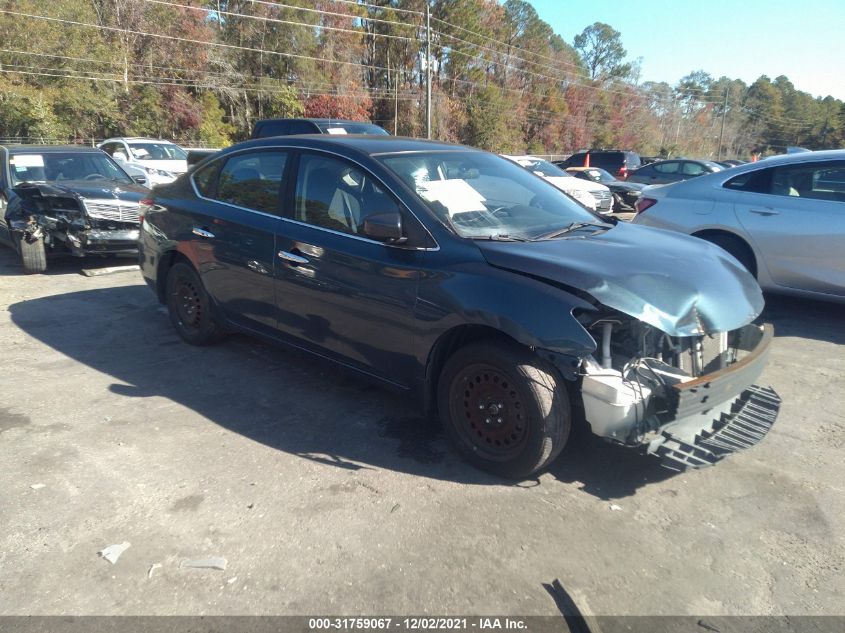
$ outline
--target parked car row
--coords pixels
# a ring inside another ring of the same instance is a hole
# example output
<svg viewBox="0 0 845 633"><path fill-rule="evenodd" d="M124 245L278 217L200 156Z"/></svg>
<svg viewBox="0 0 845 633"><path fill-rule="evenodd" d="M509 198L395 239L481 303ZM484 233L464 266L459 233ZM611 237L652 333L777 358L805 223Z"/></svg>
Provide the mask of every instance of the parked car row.
<svg viewBox="0 0 845 633"><path fill-rule="evenodd" d="M93 148L78 146L0 146L0 241L18 252L25 273L38 273L47 270L47 254L66 253L76 256L137 253L140 203L152 187L171 183L188 171L188 154L183 148L167 140L135 137L108 138ZM331 119L287 119L258 121L253 131L253 136L311 133L315 131L328 134L366 133L376 135L387 135L386 131L374 124ZM204 159L220 150L200 150Z"/></svg>
<svg viewBox="0 0 845 633"><path fill-rule="evenodd" d="M528 155L518 156L502 155L506 158L514 162L538 176L546 180L584 206L589 209L605 215L611 213L613 200L610 190L607 186L590 180L585 182L576 178L549 162L540 158Z"/></svg>
<svg viewBox="0 0 845 633"><path fill-rule="evenodd" d="M422 410L439 418L457 450L474 465L502 476L525 478L544 468L558 457L579 414L597 437L657 456L672 469L706 466L763 438L778 416L780 401L775 391L755 385L765 365L774 331L754 322L764 306L761 288L845 300L845 270L838 216L845 202L845 151L805 153L710 172L685 181L644 188L630 177L661 162L628 171L629 152L619 152L628 181L599 167L573 164L565 171L534 156L500 156L444 142L338 133L276 136L244 142L205 157L196 167L149 191L130 179L120 165L167 171L152 146L139 155L142 139L111 139L113 154L85 148L3 148L1 238L19 252L27 271L44 270L48 248L79 254L138 251L142 274L185 342L206 346L237 330L303 350L349 368L419 400ZM615 194L639 213L631 224L606 216Z"/></svg>

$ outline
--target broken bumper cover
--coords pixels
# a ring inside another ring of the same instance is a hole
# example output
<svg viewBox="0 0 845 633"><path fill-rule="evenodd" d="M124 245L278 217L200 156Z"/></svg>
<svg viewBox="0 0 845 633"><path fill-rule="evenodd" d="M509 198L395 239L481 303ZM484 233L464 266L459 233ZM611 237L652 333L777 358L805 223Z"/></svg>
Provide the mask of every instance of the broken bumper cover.
<svg viewBox="0 0 845 633"><path fill-rule="evenodd" d="M774 334L772 325L762 326L749 325L742 328L740 347L748 353L731 365L706 375L673 386L673 420L660 428L658 437L647 444L647 452L661 457L664 466L674 470L705 467L713 464L732 453L754 445L764 438L775 422L779 411L781 400L774 390L755 385L765 366Z"/></svg>
<svg viewBox="0 0 845 633"><path fill-rule="evenodd" d="M72 246L86 254L105 253L112 254L137 252L139 233L139 228L129 229L108 230L100 229L90 229L86 231L68 235L68 240Z"/></svg>

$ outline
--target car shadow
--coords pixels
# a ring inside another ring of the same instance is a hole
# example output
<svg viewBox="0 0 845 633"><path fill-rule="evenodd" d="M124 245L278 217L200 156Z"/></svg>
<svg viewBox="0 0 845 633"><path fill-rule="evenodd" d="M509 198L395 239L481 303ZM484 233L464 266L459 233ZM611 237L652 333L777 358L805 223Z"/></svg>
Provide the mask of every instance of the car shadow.
<svg viewBox="0 0 845 633"><path fill-rule="evenodd" d="M273 448L312 461L348 470L387 469L437 479L477 485L533 486L537 481L509 482L474 469L452 452L437 422L420 417L420 408L405 395L383 390L360 376L293 349L279 348L247 336L233 335L220 345L199 348L187 345L176 335L163 308L157 304L145 284L79 291L26 300L9 306L12 322L27 334L68 357L113 378L110 392L142 402L147 398L164 399L190 409L215 424ZM633 494L642 486L674 476L654 459L623 447L612 446L582 431L576 435L548 472L562 482L575 484L584 492L602 499L615 499ZM165 418L154 423L167 424Z"/></svg>
<svg viewBox="0 0 845 633"><path fill-rule="evenodd" d="M818 301L811 299L780 295L767 294L765 295L766 303L763 313L759 317L759 321L772 323L776 337L797 337L840 344L845 343L845 330L842 326L845 321L845 304Z"/></svg>
<svg viewBox="0 0 845 633"><path fill-rule="evenodd" d="M82 271L91 271L89 275L94 275L105 269L115 267L123 267L137 264L137 255L111 256L113 255L99 256L75 257L69 254L50 254L47 260L47 270L42 274L51 276L77 273L86 274ZM4 244L0 243L0 276L21 276L26 274L16 252Z"/></svg>

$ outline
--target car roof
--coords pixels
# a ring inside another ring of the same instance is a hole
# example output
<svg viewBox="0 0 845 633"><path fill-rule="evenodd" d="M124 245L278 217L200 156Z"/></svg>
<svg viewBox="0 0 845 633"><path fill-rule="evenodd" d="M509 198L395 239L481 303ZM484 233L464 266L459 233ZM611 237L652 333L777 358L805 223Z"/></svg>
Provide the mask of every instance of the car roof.
<svg viewBox="0 0 845 633"><path fill-rule="evenodd" d="M113 137L104 140L100 144L108 142L123 141L129 142L136 141L147 141L160 142L172 144L176 144L171 141L164 139L149 137Z"/></svg>
<svg viewBox="0 0 845 633"><path fill-rule="evenodd" d="M345 135L309 134L305 135L275 136L241 142L223 150L224 154L251 148L287 146L320 149L344 149L351 150L360 154L373 155L410 152L453 151L481 151L474 148L445 142L412 138L408 137L364 135L359 134Z"/></svg>
<svg viewBox="0 0 845 633"><path fill-rule="evenodd" d="M19 154L26 153L38 153L42 154L47 153L70 152L94 152L103 153L99 148L82 145L15 145L11 144L2 146L11 153Z"/></svg>
<svg viewBox="0 0 845 633"><path fill-rule="evenodd" d="M269 122L286 121L304 121L316 123L331 124L333 123L338 124L359 124L378 125L369 121L359 121L334 118L320 118L299 117L295 118L277 118L263 119L256 122L256 124Z"/></svg>
<svg viewBox="0 0 845 633"><path fill-rule="evenodd" d="M811 151L779 155L767 157L756 162L747 163L737 166L737 168L744 168L763 165L789 164L805 162L811 162L819 160L845 160L845 149L838 149L836 150L831 150Z"/></svg>

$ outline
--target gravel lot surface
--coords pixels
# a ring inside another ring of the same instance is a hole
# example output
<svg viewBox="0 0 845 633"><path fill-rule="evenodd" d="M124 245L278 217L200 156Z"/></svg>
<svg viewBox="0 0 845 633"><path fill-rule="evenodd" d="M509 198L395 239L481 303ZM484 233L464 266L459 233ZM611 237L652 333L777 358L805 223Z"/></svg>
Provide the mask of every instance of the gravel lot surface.
<svg viewBox="0 0 845 633"><path fill-rule="evenodd" d="M785 401L777 425L762 444L708 469L675 476L652 459L586 437L576 438L547 474L515 486L477 472L453 455L437 427L421 419L413 403L305 356L238 335L211 349L184 345L136 271L84 277L80 269L126 265L127 260L61 261L45 275L23 276L12 252L0 247L0 614L555 614L559 611L546 586L558 578L583 612L594 614L841 614L845 609L845 501L843 477L845 422L845 307L771 296L764 317L775 324L777 338L761 384L773 386ZM226 570L190 568L186 562L213 557L225 557ZM105 546L130 543L114 565L97 555Z"/></svg>

